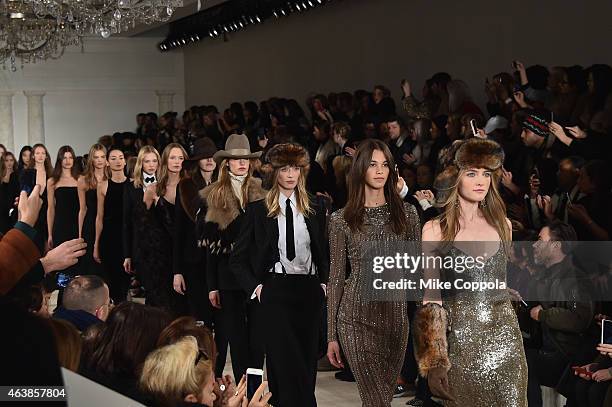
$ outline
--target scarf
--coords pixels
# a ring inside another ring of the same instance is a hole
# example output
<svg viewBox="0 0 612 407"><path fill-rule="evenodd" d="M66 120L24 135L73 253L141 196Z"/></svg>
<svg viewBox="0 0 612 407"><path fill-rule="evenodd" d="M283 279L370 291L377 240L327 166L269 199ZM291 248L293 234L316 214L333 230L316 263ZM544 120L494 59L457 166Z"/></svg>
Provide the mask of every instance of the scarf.
<svg viewBox="0 0 612 407"><path fill-rule="evenodd" d="M230 177L231 181L231 184L234 194L238 199L240 203L241 208L244 208L244 202L242 191L242 187L247 176L248 175L238 176L237 176L229 172Z"/></svg>

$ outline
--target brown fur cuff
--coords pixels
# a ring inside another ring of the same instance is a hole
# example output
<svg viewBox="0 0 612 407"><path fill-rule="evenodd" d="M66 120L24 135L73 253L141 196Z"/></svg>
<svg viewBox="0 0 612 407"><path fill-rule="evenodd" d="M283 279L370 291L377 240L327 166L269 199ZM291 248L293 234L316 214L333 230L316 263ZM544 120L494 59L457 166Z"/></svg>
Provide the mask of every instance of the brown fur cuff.
<svg viewBox="0 0 612 407"><path fill-rule="evenodd" d="M448 318L446 310L441 306L435 303L428 303L416 311L414 325L414 334L415 354L420 373L423 377L427 377L430 370L439 367L443 367L448 371L451 365L448 356L447 330L448 326Z"/></svg>

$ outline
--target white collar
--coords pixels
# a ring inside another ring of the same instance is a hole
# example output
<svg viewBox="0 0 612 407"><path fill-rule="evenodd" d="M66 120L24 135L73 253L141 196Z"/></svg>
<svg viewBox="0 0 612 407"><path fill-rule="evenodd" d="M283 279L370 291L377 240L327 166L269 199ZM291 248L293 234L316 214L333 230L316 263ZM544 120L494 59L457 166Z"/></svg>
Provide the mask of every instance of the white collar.
<svg viewBox="0 0 612 407"><path fill-rule="evenodd" d="M283 215L285 215L286 201L288 199L290 200L293 208L297 208L297 203L295 189L289 198L288 198L281 192L279 192L279 205L281 209Z"/></svg>

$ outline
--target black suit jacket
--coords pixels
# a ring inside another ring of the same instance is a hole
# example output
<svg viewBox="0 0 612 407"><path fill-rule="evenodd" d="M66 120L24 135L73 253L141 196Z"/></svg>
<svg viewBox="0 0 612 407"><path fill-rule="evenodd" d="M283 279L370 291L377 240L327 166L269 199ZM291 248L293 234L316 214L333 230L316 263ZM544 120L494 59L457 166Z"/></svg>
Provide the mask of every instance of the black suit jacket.
<svg viewBox="0 0 612 407"><path fill-rule="evenodd" d="M278 220L267 216L267 210L264 200L251 202L247 207L246 214L239 236L230 257L230 268L249 297L258 285L263 283L269 270L280 260L278 245L279 234L278 229ZM321 283L326 283L329 275L329 257L327 243L325 236L325 210L311 202L314 213L304 219L310 236L312 259L316 267L318 277Z"/></svg>

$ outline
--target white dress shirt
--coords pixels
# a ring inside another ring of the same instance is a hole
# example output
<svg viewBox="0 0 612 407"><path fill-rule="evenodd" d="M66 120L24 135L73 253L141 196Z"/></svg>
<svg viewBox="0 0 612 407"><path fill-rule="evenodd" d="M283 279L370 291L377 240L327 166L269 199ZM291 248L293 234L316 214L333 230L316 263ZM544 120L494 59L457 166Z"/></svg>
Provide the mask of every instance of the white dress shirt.
<svg viewBox="0 0 612 407"><path fill-rule="evenodd" d="M286 218L285 213L287 197L281 193L279 195L280 212L277 218L279 234L278 245L280 260L268 271L282 274L284 266L286 274L301 275L316 274L316 266L312 260L312 254L310 246L310 237L305 220L304 215L298 210L296 200L295 192L293 192L290 198L293 215L294 240L295 250L295 258L291 261L287 260L286 245L287 238L286 231ZM259 284L251 296L251 300L257 296L256 291L263 285ZM321 284L323 290L326 294L326 284Z"/></svg>

